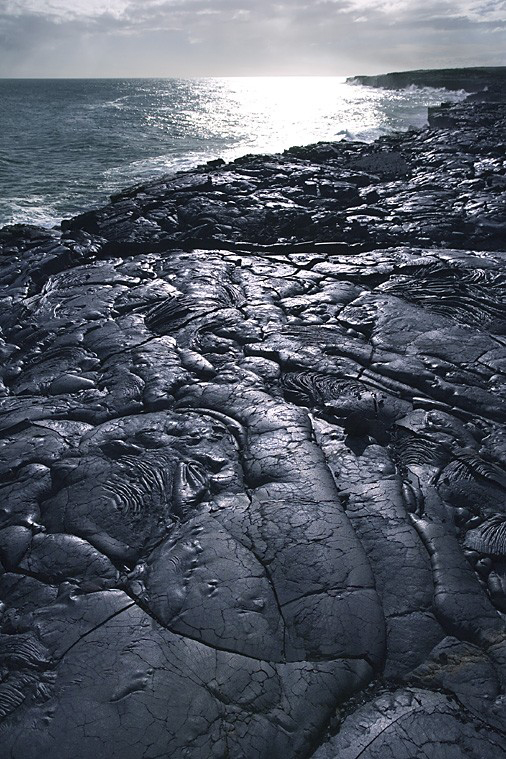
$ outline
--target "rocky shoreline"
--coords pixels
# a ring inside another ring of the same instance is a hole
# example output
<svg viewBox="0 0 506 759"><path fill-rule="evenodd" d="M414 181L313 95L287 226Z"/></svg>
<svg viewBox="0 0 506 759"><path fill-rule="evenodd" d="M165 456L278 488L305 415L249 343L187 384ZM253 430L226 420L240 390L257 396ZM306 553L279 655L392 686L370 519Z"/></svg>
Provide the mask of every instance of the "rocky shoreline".
<svg viewBox="0 0 506 759"><path fill-rule="evenodd" d="M227 165L220 161L124 191L103 208L79 215L51 231L22 225L1 230L1 409L0 635L0 753L10 759L157 759L385 759L506 758L506 509L505 360L506 102L486 96L430 110L429 129L384 137L373 144L340 142L293 148L278 156L246 156Z"/></svg>

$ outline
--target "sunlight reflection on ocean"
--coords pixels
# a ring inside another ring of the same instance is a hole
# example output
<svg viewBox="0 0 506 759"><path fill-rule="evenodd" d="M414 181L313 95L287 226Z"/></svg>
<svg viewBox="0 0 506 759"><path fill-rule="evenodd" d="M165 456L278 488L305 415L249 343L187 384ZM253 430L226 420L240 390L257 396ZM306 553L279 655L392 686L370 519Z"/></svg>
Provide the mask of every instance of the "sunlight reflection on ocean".
<svg viewBox="0 0 506 759"><path fill-rule="evenodd" d="M460 100L464 94L426 88L391 91L346 84L343 78L329 77L248 78L92 80L0 80L0 224L23 222L52 226L61 219L107 201L108 195L120 188L164 174L191 167L217 157L231 160L247 153L277 153L291 146L323 141L358 139L369 142L384 133L426 125L427 106L446 100Z"/></svg>

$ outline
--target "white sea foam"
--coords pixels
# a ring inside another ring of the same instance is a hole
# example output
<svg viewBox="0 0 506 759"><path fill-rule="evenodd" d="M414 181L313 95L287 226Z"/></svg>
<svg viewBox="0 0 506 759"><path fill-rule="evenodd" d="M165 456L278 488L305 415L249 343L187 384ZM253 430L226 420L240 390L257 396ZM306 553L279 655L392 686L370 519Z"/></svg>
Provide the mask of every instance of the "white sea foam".
<svg viewBox="0 0 506 759"><path fill-rule="evenodd" d="M183 80L58 80L46 85L38 83L31 92L14 81L0 81L0 91L6 115L1 152L0 223L31 223L52 227L58 220L107 201L108 195L121 188L164 174L189 169L218 157L230 161L244 154L278 153L294 145L306 145L320 141L355 140L370 142L393 131L424 127L427 123L427 106L447 100L461 100L466 93L430 88L409 87L404 90L387 90L346 84L343 78L324 77L250 78Z"/></svg>
<svg viewBox="0 0 506 759"><path fill-rule="evenodd" d="M436 98L437 99L441 99L442 103L446 99L455 100L453 101L463 100L470 94L463 89L457 90L450 90L446 88L438 88L415 85L411 84L402 89L403 92Z"/></svg>
<svg viewBox="0 0 506 759"><path fill-rule="evenodd" d="M30 224L39 226L45 228L52 228L60 223L60 216L56 207L41 196L33 196L28 199L13 197L0 199L0 217L2 220L2 226L6 225L21 224Z"/></svg>

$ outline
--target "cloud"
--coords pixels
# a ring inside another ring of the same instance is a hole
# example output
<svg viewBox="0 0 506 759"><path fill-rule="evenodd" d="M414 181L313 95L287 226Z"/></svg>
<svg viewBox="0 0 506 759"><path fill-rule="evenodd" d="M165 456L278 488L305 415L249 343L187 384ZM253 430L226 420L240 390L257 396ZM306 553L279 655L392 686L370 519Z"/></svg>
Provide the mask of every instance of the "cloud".
<svg viewBox="0 0 506 759"><path fill-rule="evenodd" d="M481 0L430 0L426 3L412 0L349 0L343 8L344 12L360 12L373 11L379 14L400 19L405 18L417 18L422 17L426 19L445 17L450 18L465 18L478 24L488 23L492 21L506 21L506 0L490 0L486 3ZM337 3L341 5L341 0Z"/></svg>
<svg viewBox="0 0 506 759"><path fill-rule="evenodd" d="M6 16L19 17L30 15L34 15L56 21L64 21L78 19L94 18L104 15L110 15L114 17L121 17L130 4L129 0L7 0L4 13Z"/></svg>
<svg viewBox="0 0 506 759"><path fill-rule="evenodd" d="M505 62L506 38L506 0L263 0L3 0L0 16L0 76L187 76L245 74L335 74L374 73L386 70L459 65L499 65Z"/></svg>

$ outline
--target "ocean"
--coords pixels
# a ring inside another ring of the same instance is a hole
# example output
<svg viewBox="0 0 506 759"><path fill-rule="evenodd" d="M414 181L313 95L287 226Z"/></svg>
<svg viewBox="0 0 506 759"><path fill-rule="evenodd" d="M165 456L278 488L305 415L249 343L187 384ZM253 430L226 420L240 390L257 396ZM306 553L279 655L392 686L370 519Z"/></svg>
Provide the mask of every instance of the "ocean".
<svg viewBox="0 0 506 759"><path fill-rule="evenodd" d="M107 202L109 195L123 187L219 158L230 160L248 153L270 153L319 141L350 140L370 141L387 132L423 127L427 122L427 106L465 97L465 93L413 87L398 91L377 89L345 83L344 77L276 77L266 78L9 80L0 78L0 224L28 223L51 227L68 217Z"/></svg>

